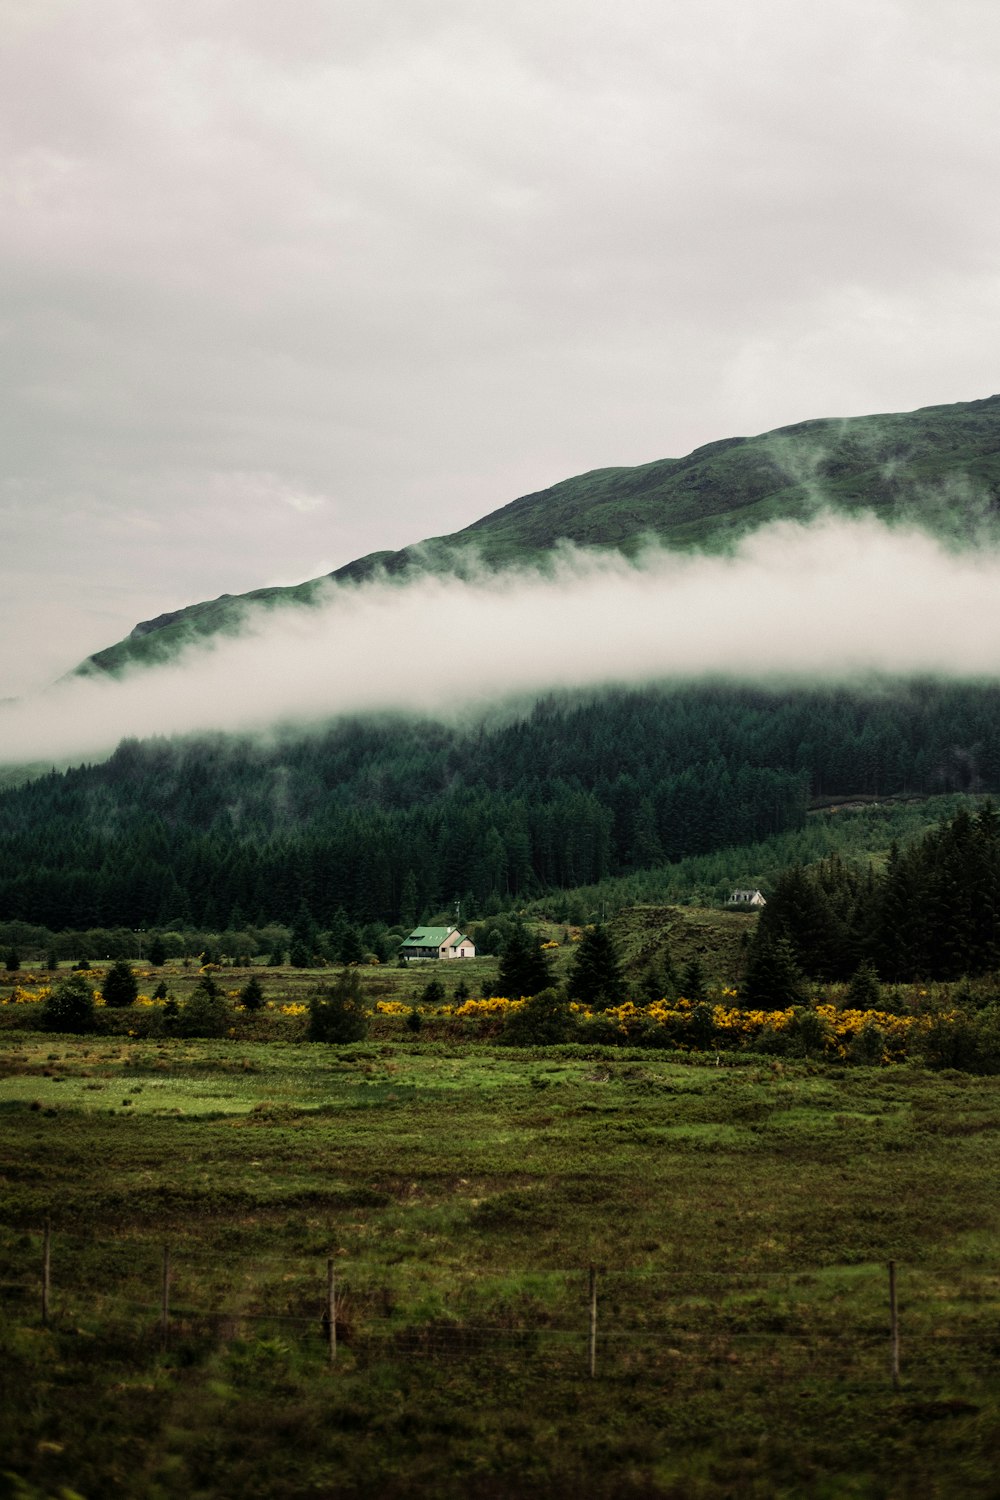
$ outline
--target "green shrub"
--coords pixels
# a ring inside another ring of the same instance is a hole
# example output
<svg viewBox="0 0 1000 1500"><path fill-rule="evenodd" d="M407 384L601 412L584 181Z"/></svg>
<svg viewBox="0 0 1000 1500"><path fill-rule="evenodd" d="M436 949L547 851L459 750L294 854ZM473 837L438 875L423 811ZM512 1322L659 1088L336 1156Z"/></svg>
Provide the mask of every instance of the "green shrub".
<svg viewBox="0 0 1000 1500"><path fill-rule="evenodd" d="M370 1015L363 984L356 970L344 969L332 983L319 987L309 999L308 1040L323 1042L343 1043L361 1040L367 1035Z"/></svg>
<svg viewBox="0 0 1000 1500"><path fill-rule="evenodd" d="M228 1004L208 975L192 991L187 1001L179 1010L174 1023L174 1029L178 1035L189 1037L219 1037L225 1035L231 1022Z"/></svg>
<svg viewBox="0 0 1000 1500"><path fill-rule="evenodd" d="M867 1019L851 1042L847 1052L851 1061L866 1066L877 1066L882 1062L886 1049L886 1034L872 1019Z"/></svg>
<svg viewBox="0 0 1000 1500"><path fill-rule="evenodd" d="M927 1065L936 1069L953 1069L977 1074L994 1075L1000 1073L1000 1007L991 1006L976 1015L936 1016L923 1039L922 1052Z"/></svg>
<svg viewBox="0 0 1000 1500"><path fill-rule="evenodd" d="M42 1006L41 1023L47 1030L77 1033L85 1033L94 1029L96 1017L93 995L88 981L79 974L72 974L56 984Z"/></svg>
<svg viewBox="0 0 1000 1500"><path fill-rule="evenodd" d="M554 1044L569 1040L576 1028L576 1021L568 1002L557 989L548 988L525 1000L523 1005L508 1012L505 1019L502 1040L510 1045L525 1046Z"/></svg>

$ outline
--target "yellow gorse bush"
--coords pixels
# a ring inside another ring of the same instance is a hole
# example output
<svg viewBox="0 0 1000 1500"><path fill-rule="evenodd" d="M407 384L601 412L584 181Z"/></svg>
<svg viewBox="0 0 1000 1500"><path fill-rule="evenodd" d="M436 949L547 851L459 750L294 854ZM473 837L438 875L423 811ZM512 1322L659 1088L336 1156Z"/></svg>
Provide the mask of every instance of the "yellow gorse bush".
<svg viewBox="0 0 1000 1500"><path fill-rule="evenodd" d="M51 994L51 986L44 985L38 988L32 988L25 985L17 985L9 996L4 998L2 1003L10 1005L35 1004L43 1001Z"/></svg>

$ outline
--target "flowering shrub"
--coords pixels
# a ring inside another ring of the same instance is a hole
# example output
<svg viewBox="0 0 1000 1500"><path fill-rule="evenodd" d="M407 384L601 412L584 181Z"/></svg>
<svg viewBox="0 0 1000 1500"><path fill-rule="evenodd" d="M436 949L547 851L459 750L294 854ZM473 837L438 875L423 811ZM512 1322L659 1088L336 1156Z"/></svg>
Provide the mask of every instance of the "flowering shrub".
<svg viewBox="0 0 1000 1500"><path fill-rule="evenodd" d="M512 999L501 997L492 997L483 999L470 999L466 1001L455 1010L454 1014L459 1017L470 1017L503 1015L511 1011L521 1008L525 1003L524 998Z"/></svg>
<svg viewBox="0 0 1000 1500"><path fill-rule="evenodd" d="M9 996L4 998L2 1003L6 1005L13 1005L34 1004L46 1000L51 993L51 986L44 986L37 988L29 988L25 985L16 985Z"/></svg>

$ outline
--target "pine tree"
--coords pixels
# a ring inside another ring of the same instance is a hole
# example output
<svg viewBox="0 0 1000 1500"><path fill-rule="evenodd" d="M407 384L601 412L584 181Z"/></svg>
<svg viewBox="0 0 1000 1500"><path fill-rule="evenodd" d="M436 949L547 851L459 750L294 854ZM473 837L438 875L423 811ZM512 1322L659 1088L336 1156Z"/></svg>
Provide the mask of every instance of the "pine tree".
<svg viewBox="0 0 1000 1500"><path fill-rule="evenodd" d="M573 958L567 982L568 996L593 1009L605 1009L621 1002L625 997L625 984L619 956L613 941L602 924L598 924L584 932Z"/></svg>
<svg viewBox="0 0 1000 1500"><path fill-rule="evenodd" d="M522 923L518 923L509 935L499 965L499 986L505 996L513 999L535 995L551 985L551 972L538 938Z"/></svg>
<svg viewBox="0 0 1000 1500"><path fill-rule="evenodd" d="M133 1004L138 995L138 982L128 960L120 959L114 963L105 976L102 990L105 1006L112 1008L124 1008Z"/></svg>
<svg viewBox="0 0 1000 1500"><path fill-rule="evenodd" d="M698 958L694 957L685 966L680 977L680 989L682 996L695 1004L701 1004L707 999L707 995L702 964Z"/></svg>
<svg viewBox="0 0 1000 1500"><path fill-rule="evenodd" d="M289 962L292 967L301 968L312 968L312 951L302 939L294 939L289 954Z"/></svg>
<svg viewBox="0 0 1000 1500"><path fill-rule="evenodd" d="M806 997L803 977L797 963L794 951L788 939L782 935L774 936L758 929L751 950L740 998L741 1004L754 1009L781 1009L803 1003Z"/></svg>
<svg viewBox="0 0 1000 1500"><path fill-rule="evenodd" d="M256 975L252 975L240 991L239 1000L245 1011L253 1012L262 1008L265 1002L263 987Z"/></svg>
<svg viewBox="0 0 1000 1500"><path fill-rule="evenodd" d="M859 1010L875 1010L881 1007L881 988L876 970L870 962L866 961L860 965L851 978L846 997L848 1007Z"/></svg>

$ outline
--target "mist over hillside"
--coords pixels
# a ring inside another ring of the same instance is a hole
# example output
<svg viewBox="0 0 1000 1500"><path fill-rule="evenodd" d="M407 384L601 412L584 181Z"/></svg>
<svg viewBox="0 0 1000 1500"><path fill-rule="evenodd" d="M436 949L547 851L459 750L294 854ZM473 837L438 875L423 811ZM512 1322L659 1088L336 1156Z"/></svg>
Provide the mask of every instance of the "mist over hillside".
<svg viewBox="0 0 1000 1500"><path fill-rule="evenodd" d="M47 693L0 710L0 727L7 761L56 763L105 756L122 738L215 731L266 733L274 725L307 726L346 714L400 710L452 719L473 714L512 697L529 698L552 689L724 677L795 684L863 679L867 675L929 673L966 679L993 676L1000 661L1000 550L951 551L923 532L892 529L870 519L822 519L808 525L779 523L750 535L731 555L680 554L652 546L630 561L616 553L558 549L544 567L376 579L347 588L333 586L312 609L260 610L248 616L242 633L190 643L174 660L156 667L67 679Z"/></svg>
<svg viewBox="0 0 1000 1500"><path fill-rule="evenodd" d="M82 671L117 673L129 666L169 661L188 645L204 638L239 634L270 609L324 604L331 585L432 576L481 577L484 572L530 567L545 569L565 546L635 558L657 543L671 551L728 554L755 531L779 521L811 522L824 515L876 518L888 525L922 529L951 546L994 545L1000 537L1000 395L982 400L873 417L813 420L751 438L726 438L687 455L631 468L603 468L524 496L447 537L429 538L397 552L376 552L292 588L270 588L199 603L139 624L128 638L89 657Z"/></svg>
<svg viewBox="0 0 1000 1500"><path fill-rule="evenodd" d="M604 471L512 505L468 529L463 546L431 543L401 566L364 567L281 597L242 598L190 630L168 620L141 628L130 651L0 711L4 761L35 767L102 761L0 793L0 916L63 925L225 922L232 909L289 921L300 905L327 919L333 903L359 921L396 922L459 899L480 911L795 830L814 798L1000 791L1000 541L996 533L1000 399L985 402L861 424L809 424L758 440L737 440L648 471ZM747 479L766 452L772 484L778 452L802 470L796 483L761 503ZM694 485L685 502L663 507L664 482ZM728 489L709 492L691 478L726 472ZM671 546L649 520L670 515Z"/></svg>

